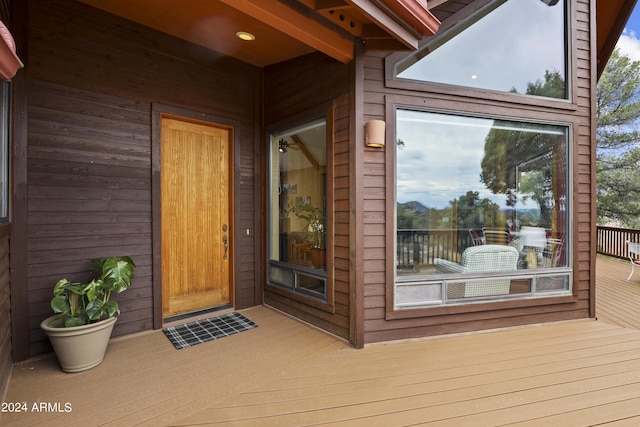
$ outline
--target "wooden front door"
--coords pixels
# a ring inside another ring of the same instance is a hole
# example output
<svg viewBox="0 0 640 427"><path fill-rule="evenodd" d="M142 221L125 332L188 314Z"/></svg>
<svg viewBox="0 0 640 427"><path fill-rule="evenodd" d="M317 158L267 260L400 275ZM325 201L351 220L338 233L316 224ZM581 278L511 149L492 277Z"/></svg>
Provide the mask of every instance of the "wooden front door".
<svg viewBox="0 0 640 427"><path fill-rule="evenodd" d="M231 247L229 155L231 134L229 129L171 118L163 117L161 131L160 173L161 177L162 295L163 317L223 305L230 303L230 285Z"/></svg>

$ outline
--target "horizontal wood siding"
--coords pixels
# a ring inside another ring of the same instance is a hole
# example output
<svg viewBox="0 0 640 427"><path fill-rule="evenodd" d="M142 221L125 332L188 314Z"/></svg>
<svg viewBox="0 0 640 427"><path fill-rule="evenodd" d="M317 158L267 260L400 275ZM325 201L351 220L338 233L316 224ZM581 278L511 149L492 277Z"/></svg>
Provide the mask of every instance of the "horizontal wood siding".
<svg viewBox="0 0 640 427"><path fill-rule="evenodd" d="M312 54L304 57L265 69L265 127L271 128L309 117L309 115L316 114L332 110L333 123L329 123L329 129L333 129L334 201L329 201L328 206L333 206L334 227L333 246L333 258L328 264L329 269L333 264L334 305L330 311L318 308L316 304L306 304L304 298L291 298L287 292L279 291L267 287L265 291L265 303L295 316L343 338L348 338L349 334L350 245L349 218L349 192L350 178L349 167L350 123L349 84L349 67L320 54Z"/></svg>
<svg viewBox="0 0 640 427"><path fill-rule="evenodd" d="M159 104L205 114L235 128L235 227L241 230L236 239L236 307L246 307L256 304L255 251L255 150L254 146L257 69L74 1L60 0L30 2L29 34L28 177L28 272L31 355L49 350L48 343L39 328L40 321L50 314L49 301L53 284L61 277L77 280L86 279L90 258L130 254L137 265L133 288L117 297L122 313L114 331L114 336L151 329L153 325L152 232L151 142L152 134L152 105Z"/></svg>
<svg viewBox="0 0 640 427"><path fill-rule="evenodd" d="M11 372L12 366L11 325L10 298L10 273L9 250L9 236L8 231L11 225L5 225L0 227L0 326L0 365L0 396L3 396L8 384Z"/></svg>
<svg viewBox="0 0 640 427"><path fill-rule="evenodd" d="M363 59L364 71L363 120L386 119L385 96L413 98L413 103L451 110L461 109L504 116L567 122L573 125L573 204L572 208L573 234L574 299L544 302L507 304L493 303L472 308L451 310L445 314L398 319L390 319L387 314L392 308L387 305L393 290L393 275L388 270L394 235L386 226L393 223L391 206L384 201L393 194L387 194L386 157L384 150L367 150L362 161L363 174L358 174L364 195L362 218L364 234L363 248L364 270L364 341L368 343L380 341L435 335L592 316L594 308L593 295L594 270L592 244L594 225L595 193L592 171L594 162L592 141L591 104L592 71L591 66L590 6L587 0L573 0L571 5L573 26L571 84L575 108L558 107L558 102L544 103L538 100L532 105L509 102L508 96L496 96L494 100L467 96L464 90L455 94L388 88L385 84L385 53L368 52Z"/></svg>

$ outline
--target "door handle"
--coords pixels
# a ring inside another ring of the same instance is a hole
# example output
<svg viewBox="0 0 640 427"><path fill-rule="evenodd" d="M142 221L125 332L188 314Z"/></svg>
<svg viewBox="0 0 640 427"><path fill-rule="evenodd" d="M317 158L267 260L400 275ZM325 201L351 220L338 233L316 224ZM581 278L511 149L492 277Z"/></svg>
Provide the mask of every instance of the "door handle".
<svg viewBox="0 0 640 427"><path fill-rule="evenodd" d="M222 237L222 239L224 246L224 252L223 259L227 259L228 249L229 245L228 243L228 239L226 235Z"/></svg>

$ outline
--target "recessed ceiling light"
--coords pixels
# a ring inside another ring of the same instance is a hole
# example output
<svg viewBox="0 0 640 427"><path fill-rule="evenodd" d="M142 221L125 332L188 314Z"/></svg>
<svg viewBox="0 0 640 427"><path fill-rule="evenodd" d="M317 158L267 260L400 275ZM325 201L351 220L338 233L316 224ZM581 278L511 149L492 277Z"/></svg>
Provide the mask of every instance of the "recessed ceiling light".
<svg viewBox="0 0 640 427"><path fill-rule="evenodd" d="M476 78L477 80L478 76L474 74L472 76L471 74L471 79L475 80Z"/></svg>
<svg viewBox="0 0 640 427"><path fill-rule="evenodd" d="M251 41L255 40L255 36L252 34L248 32L242 31L240 31L236 33L236 36L242 40L247 41Z"/></svg>

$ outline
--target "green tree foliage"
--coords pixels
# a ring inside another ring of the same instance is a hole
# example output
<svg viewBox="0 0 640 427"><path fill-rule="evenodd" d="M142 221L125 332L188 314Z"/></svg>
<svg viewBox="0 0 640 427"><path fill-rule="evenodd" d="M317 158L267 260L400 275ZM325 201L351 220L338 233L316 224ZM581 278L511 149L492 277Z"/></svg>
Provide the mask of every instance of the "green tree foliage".
<svg viewBox="0 0 640 427"><path fill-rule="evenodd" d="M398 204L396 218L397 216L397 229L411 229L428 228L428 223L427 226L423 226L424 219L422 215L410 206L406 204Z"/></svg>
<svg viewBox="0 0 640 427"><path fill-rule="evenodd" d="M640 203L637 199L637 195L640 190L640 132L637 130L640 116L640 62L631 60L628 56L621 54L617 48L611 56L597 85L596 108L597 128L596 132L597 152L596 160L597 194L597 216L598 224L613 223L632 228L640 228Z"/></svg>
<svg viewBox="0 0 640 427"><path fill-rule="evenodd" d="M551 71L547 70L545 73L544 80L539 79L535 82L528 82L526 94L554 98L561 99L565 99L565 83L560 73L556 70Z"/></svg>
<svg viewBox="0 0 640 427"><path fill-rule="evenodd" d="M538 132L542 125L535 125L535 132L522 132L526 129L522 127L517 130L510 130L510 123L496 120L492 129L487 136L485 142L485 150L481 165L482 169L480 179L494 194L505 194L507 206L515 206L516 200L518 174L528 173L522 176L529 175L527 180L520 183L519 194L523 195L523 200L530 199L536 202L539 206L542 225L549 226L551 219L551 207L554 202L552 198L552 163L554 146L559 142L556 135ZM527 89L527 94L532 95L564 98L565 83L558 71L546 71L544 79L528 84Z"/></svg>
<svg viewBox="0 0 640 427"><path fill-rule="evenodd" d="M497 212L500 207L489 199L480 199L479 192L475 191L468 191L465 195L461 195L458 199L450 201L451 206L457 211L457 225L459 229L468 228L480 228L484 226L494 226L499 224L494 224Z"/></svg>

